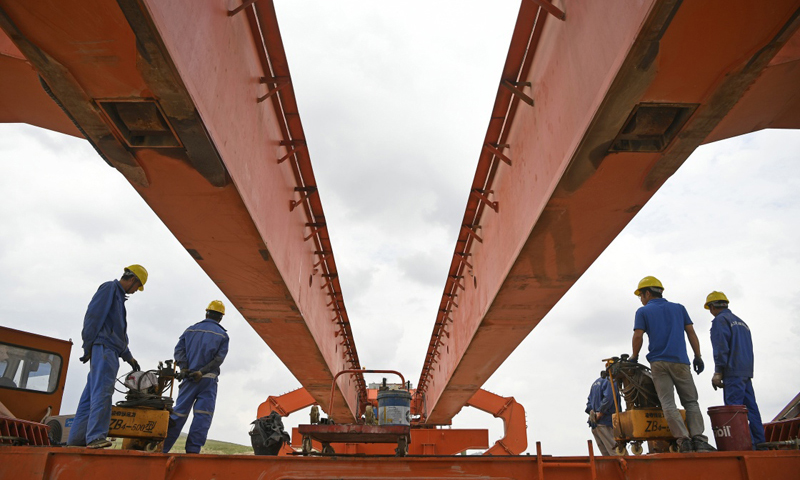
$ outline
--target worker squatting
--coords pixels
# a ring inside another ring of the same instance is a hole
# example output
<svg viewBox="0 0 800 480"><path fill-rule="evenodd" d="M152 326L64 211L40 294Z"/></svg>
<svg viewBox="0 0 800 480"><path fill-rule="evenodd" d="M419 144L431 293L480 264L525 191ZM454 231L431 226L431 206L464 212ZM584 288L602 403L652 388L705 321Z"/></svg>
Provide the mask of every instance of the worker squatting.
<svg viewBox="0 0 800 480"><path fill-rule="evenodd" d="M111 418L112 396L120 358L129 364L134 371L140 371L140 366L128 348L127 323L125 303L129 295L144 289L148 276L147 270L140 265L131 265L125 268L121 278L104 283L98 289L87 308L82 333L83 363L90 362L90 370L68 438L68 445L92 448L106 448L112 444L107 437ZM229 337L220 323L225 313L225 306L220 300L214 300L207 306L205 319L185 330L175 347L174 356L176 364L185 372L189 372L180 385L178 397L170 417L169 427L163 450L166 454L171 449L177 439L190 411L194 408L194 416L186 442L186 453L199 453L207 438L215 407L220 368L228 351Z"/></svg>
<svg viewBox="0 0 800 480"><path fill-rule="evenodd" d="M698 395L691 373L684 335L688 338L695 357L691 363L696 374L700 375L704 369L699 342L692 323L684 306L662 298L664 287L656 277L648 276L641 280L635 292L642 304L635 314L631 361L637 362L645 332L649 338L647 359L650 364L653 382L672 436L677 439L679 452L714 451L704 433L704 423L698 401ZM751 333L746 323L730 311L728 299L723 292L713 291L707 297L704 306L714 317L711 328L711 337L715 368L712 380L713 389L724 388L724 405L745 405L747 412L753 447L765 442L765 435L752 384L754 359ZM613 389L606 375L602 375L592 385L586 408L594 437L603 455L610 455L615 446L611 418L614 408ZM675 391L687 413L684 423L675 402Z"/></svg>

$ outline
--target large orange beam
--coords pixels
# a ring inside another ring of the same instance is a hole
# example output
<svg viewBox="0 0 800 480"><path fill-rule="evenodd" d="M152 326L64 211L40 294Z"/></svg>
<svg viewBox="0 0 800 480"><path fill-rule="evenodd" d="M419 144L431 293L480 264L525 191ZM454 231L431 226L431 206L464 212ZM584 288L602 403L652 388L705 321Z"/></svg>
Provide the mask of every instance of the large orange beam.
<svg viewBox="0 0 800 480"><path fill-rule="evenodd" d="M106 161L119 170L317 402L327 406L334 374L343 369L360 367L338 279L336 267L272 3L265 0L230 14L239 1L213 2L186 0L50 0L31 2L0 0L0 25L35 73L5 43L1 51L10 52L14 70L0 70L0 78L31 89L40 88L38 76L66 113L35 115L21 120L75 134L62 124L65 117L71 118ZM349 374L337 380L335 411L330 413L337 422L352 421L358 414L358 397L365 398L363 377ZM0 103L0 119L14 121L20 105Z"/></svg>
<svg viewBox="0 0 800 480"><path fill-rule="evenodd" d="M782 105L797 105L797 83L791 47L786 47L800 24L800 0L779 0L762 9L747 2L654 0L646 1L609 0L601 2L555 1L555 6L566 12L563 19L536 7L544 2L523 1L495 104L418 387L427 407L426 422L434 424L447 423L542 319L658 189L701 143L765 126L800 127L797 109L784 111ZM775 60L784 47L788 62L780 63Z"/></svg>
<svg viewBox="0 0 800 480"><path fill-rule="evenodd" d="M800 451L725 452L649 455L645 457L555 457L540 455L495 457L483 456L427 457L284 457L150 454L142 452L101 451L73 448L5 447L0 450L0 477L21 480L37 479L82 480L86 478L113 478L117 480L139 480L143 478L164 478L229 479L250 478L337 479L452 478L578 479L663 478L723 478L727 480L758 480L795 478L800 468Z"/></svg>

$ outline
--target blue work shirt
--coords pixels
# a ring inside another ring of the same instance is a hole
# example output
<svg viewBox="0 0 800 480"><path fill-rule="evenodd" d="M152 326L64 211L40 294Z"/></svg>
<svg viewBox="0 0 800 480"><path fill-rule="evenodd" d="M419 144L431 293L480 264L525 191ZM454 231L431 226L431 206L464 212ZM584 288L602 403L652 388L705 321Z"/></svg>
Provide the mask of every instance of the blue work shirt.
<svg viewBox="0 0 800 480"><path fill-rule="evenodd" d="M606 378L600 377L592 384L586 406L586 413L590 413L591 410L602 413L602 417L597 422L598 425L603 425L612 426L612 415L616 412L613 398L614 394L611 382ZM617 401L619 404L619 393L617 390Z"/></svg>
<svg viewBox="0 0 800 480"><path fill-rule="evenodd" d="M653 298L644 306L638 309L635 315L634 330L643 330L647 333L649 341L649 352L646 357L651 364L656 361L689 364L684 333L686 325L693 325L684 306L676 303L669 302L662 298Z"/></svg>
<svg viewBox="0 0 800 480"><path fill-rule="evenodd" d="M715 372L721 373L725 376L731 376L749 378L753 378L754 362L753 346L750 329L745 322L732 313L730 309L725 309L716 316L712 322L711 335L715 365Z"/></svg>
<svg viewBox="0 0 800 480"><path fill-rule="evenodd" d="M177 365L184 369L188 369L192 371L200 371L204 374L220 375L220 367L228 351L229 338L225 329L216 321L208 318L186 329L180 338L175 348L174 357Z"/></svg>
<svg viewBox="0 0 800 480"><path fill-rule="evenodd" d="M130 361L133 357L128 347L127 324L125 302L127 298L123 288L118 280L102 283L90 302L85 315L82 333L84 356L91 355L92 345L98 344L103 345L113 350L126 362Z"/></svg>

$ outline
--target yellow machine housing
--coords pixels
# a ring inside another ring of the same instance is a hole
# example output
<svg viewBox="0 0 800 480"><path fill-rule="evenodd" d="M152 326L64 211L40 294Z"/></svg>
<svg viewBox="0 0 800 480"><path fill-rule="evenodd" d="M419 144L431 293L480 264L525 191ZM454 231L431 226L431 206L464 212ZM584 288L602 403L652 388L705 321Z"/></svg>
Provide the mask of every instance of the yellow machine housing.
<svg viewBox="0 0 800 480"><path fill-rule="evenodd" d="M617 440L640 440L673 439L669 426L661 408L641 408L614 414L612 418L613 423L614 435ZM678 410L685 422L685 410Z"/></svg>
<svg viewBox="0 0 800 480"><path fill-rule="evenodd" d="M109 433L109 437L128 438L135 438L159 441L166 438L169 421L169 412L166 410L157 410L153 409L120 407L114 406L112 412Z"/></svg>

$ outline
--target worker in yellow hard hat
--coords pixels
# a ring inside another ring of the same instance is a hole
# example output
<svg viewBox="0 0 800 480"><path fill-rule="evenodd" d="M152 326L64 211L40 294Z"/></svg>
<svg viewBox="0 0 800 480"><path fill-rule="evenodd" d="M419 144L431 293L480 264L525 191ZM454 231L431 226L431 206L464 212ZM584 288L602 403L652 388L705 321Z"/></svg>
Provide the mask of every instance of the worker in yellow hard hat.
<svg viewBox="0 0 800 480"><path fill-rule="evenodd" d="M124 268L121 278L102 284L94 295L87 309L82 330L82 340L83 356L79 358L83 363L90 362L90 369L85 388L81 396L68 439L68 445L83 446L90 448L105 448L112 445L107 436L110 424L112 396L119 366L119 357L128 363L135 372L141 369L128 347L126 301L129 295L143 290L148 278L148 271L142 265L134 264Z"/></svg>
<svg viewBox="0 0 800 480"><path fill-rule="evenodd" d="M712 379L714 389L723 388L724 405L744 405L747 409L747 413L753 446L757 449L759 444L766 442L765 434L752 383L754 368L754 360L753 345L750 328L743 320L730 311L728 298L723 292L713 291L707 297L704 306L714 317L710 331L715 365L715 372Z"/></svg>
<svg viewBox="0 0 800 480"><path fill-rule="evenodd" d="M177 400L170 418L170 424L162 452L167 453L173 446L187 420L189 412L194 408L194 417L187 438L185 446L187 453L199 453L207 438L207 434L211 424L215 407L220 367L228 352L229 338L225 330L220 324L225 313L225 304L219 300L212 300L206 308L206 319L186 329L180 338L174 352L175 364L181 368L181 373L186 374L180 386Z"/></svg>
<svg viewBox="0 0 800 480"><path fill-rule="evenodd" d="M678 440L679 452L706 451L716 450L708 443L708 439L704 434L704 420L699 406L697 390L691 375L684 334L688 340L694 352L693 370L699 375L705 369L701 356L700 345L691 320L684 306L680 304L670 302L663 298L664 285L654 276L647 276L640 281L634 293L641 301L642 307L637 310L635 317L631 360L638 361L638 356L643 343L644 333L648 334L648 351L647 358L650 364L653 382L672 435ZM676 390L686 413L686 421L684 422L676 405L674 395Z"/></svg>

